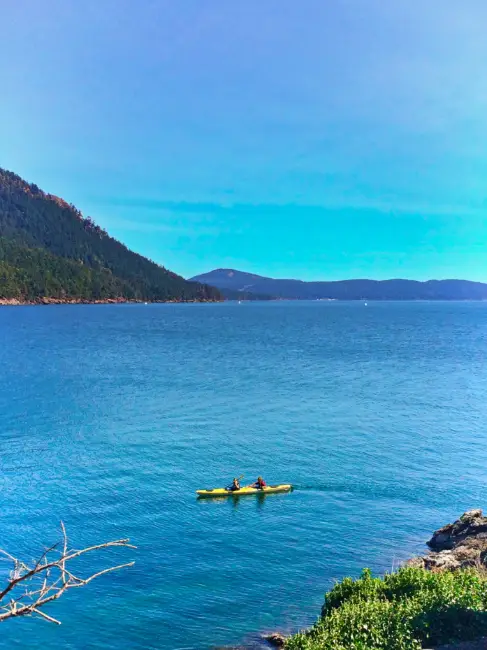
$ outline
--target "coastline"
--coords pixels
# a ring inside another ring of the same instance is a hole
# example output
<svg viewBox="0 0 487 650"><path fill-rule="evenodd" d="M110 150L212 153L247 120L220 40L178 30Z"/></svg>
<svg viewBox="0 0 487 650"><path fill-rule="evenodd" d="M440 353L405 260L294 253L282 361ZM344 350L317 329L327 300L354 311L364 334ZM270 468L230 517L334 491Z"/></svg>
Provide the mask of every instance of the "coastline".
<svg viewBox="0 0 487 650"><path fill-rule="evenodd" d="M174 304L197 303L208 303L217 304L225 302L261 302L260 300L243 299L240 301L236 299L188 299L152 300L117 298L110 298L95 300L86 299L42 297L32 300L23 300L15 298L0 298L0 307L5 306L36 306L59 305L92 305L115 304ZM476 303L487 302L487 300L479 299L421 299L401 300L386 299L382 300L369 300L369 302L383 303L388 302L421 302ZM358 303L363 302L363 300L353 299L348 300L334 299L313 299L271 298L262 302L353 302Z"/></svg>
<svg viewBox="0 0 487 650"><path fill-rule="evenodd" d="M392 574L402 570L418 570L436 574L461 575L464 570L474 571L487 581L487 517L480 508L464 512L457 520L434 531L431 538L425 543L428 550L422 555L412 557L401 564ZM276 629L274 632L260 633L254 637L254 644L229 647L225 650L259 650L263 648L286 648L288 642L293 639L294 634L286 635L283 630ZM483 633L469 637L431 646L422 646L427 650L485 650L487 646L487 626L483 625ZM312 628L302 630L299 635L312 633ZM381 581L390 574L385 574L377 579ZM325 616L325 604L320 615ZM345 577L341 580L351 580ZM329 595L328 593L325 597L325 602Z"/></svg>
<svg viewBox="0 0 487 650"><path fill-rule="evenodd" d="M119 298L94 300L82 299L68 299L43 297L33 300L25 300L0 298L0 307L5 306L38 306L61 305L92 305L115 304L167 304L190 303L218 303L224 301L207 299L197 300L179 300L175 299L169 300L154 300L150 301L142 300Z"/></svg>

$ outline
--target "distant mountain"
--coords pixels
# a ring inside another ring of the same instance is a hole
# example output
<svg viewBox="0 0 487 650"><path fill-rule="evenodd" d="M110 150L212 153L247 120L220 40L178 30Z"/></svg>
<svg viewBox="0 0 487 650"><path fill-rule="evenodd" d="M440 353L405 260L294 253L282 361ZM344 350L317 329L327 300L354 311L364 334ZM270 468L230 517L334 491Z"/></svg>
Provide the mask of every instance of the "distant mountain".
<svg viewBox="0 0 487 650"><path fill-rule="evenodd" d="M431 280L423 282L400 279L395 279L380 281L364 279L359 279L328 282L324 281L308 282L290 279L275 279L230 269L218 269L195 277L191 281L203 282L216 287L223 291L234 291L265 295L283 299L292 299L383 300L487 300L487 284L463 280Z"/></svg>
<svg viewBox="0 0 487 650"><path fill-rule="evenodd" d="M222 296L218 289L195 282L188 281L134 252L110 236L89 218L84 218L80 211L60 198L42 191L34 184L27 183L15 174L0 168L0 301L39 302L62 301L116 301L131 300L154 301L188 301L221 300Z"/></svg>
<svg viewBox="0 0 487 650"><path fill-rule="evenodd" d="M220 288L219 290L224 298L226 300L265 301L274 299L274 297L266 294L253 293L248 291L243 291L225 288Z"/></svg>

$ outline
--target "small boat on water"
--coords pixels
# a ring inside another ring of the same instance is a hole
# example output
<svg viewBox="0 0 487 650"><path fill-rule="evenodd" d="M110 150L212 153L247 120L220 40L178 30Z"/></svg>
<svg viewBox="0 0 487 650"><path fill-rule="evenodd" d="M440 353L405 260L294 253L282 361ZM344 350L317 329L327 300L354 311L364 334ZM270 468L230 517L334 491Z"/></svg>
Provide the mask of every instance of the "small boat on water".
<svg viewBox="0 0 487 650"><path fill-rule="evenodd" d="M292 491L293 487L291 484L278 484L280 485L267 486L263 488L243 487L237 490L233 490L226 488L220 488L201 490L197 490L196 493L199 498L224 497L229 497L249 495L274 493L281 492L288 492Z"/></svg>

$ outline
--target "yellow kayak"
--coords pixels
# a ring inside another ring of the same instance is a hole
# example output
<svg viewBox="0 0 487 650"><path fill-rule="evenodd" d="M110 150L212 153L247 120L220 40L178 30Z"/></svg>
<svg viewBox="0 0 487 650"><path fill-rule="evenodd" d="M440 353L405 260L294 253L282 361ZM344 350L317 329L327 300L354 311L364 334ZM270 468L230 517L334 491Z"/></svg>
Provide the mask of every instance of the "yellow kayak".
<svg viewBox="0 0 487 650"><path fill-rule="evenodd" d="M243 487L238 490L229 490L225 488L218 488L206 490L196 490L198 497L210 498L213 497L220 497L239 496L259 494L264 494L282 492L288 492L292 490L292 484L281 484L279 485L267 486L263 489L248 487Z"/></svg>

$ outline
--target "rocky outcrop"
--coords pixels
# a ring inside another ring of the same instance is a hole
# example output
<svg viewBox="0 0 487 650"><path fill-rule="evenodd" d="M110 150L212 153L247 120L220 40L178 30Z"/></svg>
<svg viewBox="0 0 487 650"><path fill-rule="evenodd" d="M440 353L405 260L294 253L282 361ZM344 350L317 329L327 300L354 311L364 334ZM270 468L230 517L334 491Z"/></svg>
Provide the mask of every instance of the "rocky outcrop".
<svg viewBox="0 0 487 650"><path fill-rule="evenodd" d="M274 633L263 635L263 637L267 642L270 645L274 647L284 647L286 642L286 637L278 632L274 632Z"/></svg>
<svg viewBox="0 0 487 650"><path fill-rule="evenodd" d="M250 637L245 639L245 645L241 646L237 646L213 647L212 650L267 650L271 647L280 648L284 648L286 641L286 636L285 636L279 632L269 632L267 633L263 633L256 635L251 635Z"/></svg>
<svg viewBox="0 0 487 650"><path fill-rule="evenodd" d="M456 522L447 525L434 532L433 536L427 543L430 548L431 552L421 557L416 557L406 563L410 566L421 566L430 570L450 570L487 563L487 517L483 516L482 510L478 509L465 512Z"/></svg>

